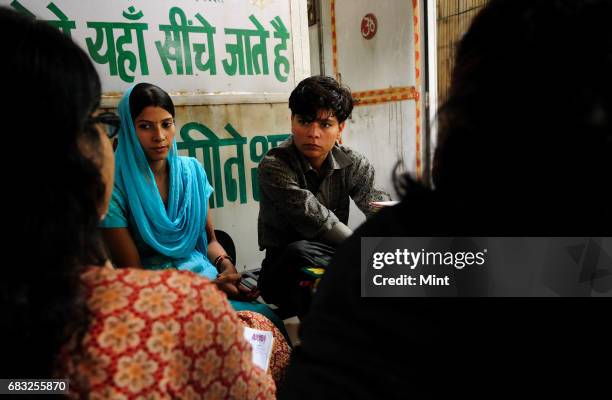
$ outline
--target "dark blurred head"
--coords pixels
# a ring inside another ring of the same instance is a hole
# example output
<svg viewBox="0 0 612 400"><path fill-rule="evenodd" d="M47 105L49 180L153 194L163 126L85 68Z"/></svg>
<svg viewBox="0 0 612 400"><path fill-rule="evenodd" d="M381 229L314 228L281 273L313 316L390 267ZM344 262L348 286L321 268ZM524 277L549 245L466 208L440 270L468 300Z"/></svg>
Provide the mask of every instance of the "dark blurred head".
<svg viewBox="0 0 612 400"><path fill-rule="evenodd" d="M293 115L299 115L305 122L313 122L317 117L318 111L325 111L330 110L340 123L346 120L351 113L353 108L353 102L351 94L348 88L339 84L336 80L330 77L322 76L314 76L302 80L292 92L289 99L289 107Z"/></svg>
<svg viewBox="0 0 612 400"><path fill-rule="evenodd" d="M612 42L612 31L608 22L612 19L612 0L492 0L474 20L459 46L448 100L439 111L439 141L435 156L433 176L436 191L456 203L481 209L483 213L492 211L491 219L507 217L523 223L530 220L533 224L543 215L552 220L556 212L559 221L603 219L612 222L610 210L612 203L608 187L612 176Z"/></svg>
<svg viewBox="0 0 612 400"><path fill-rule="evenodd" d="M0 285L3 353L2 376L50 376L59 350L74 334L78 339L87 325L87 311L80 299L79 277L84 266L103 262L104 258L97 232L99 205L104 193L104 186L100 172L100 156L95 152L82 153L82 149L96 149L101 139L100 131L87 120L98 107L100 99L100 82L91 60L72 40L51 26L20 15L5 8L0 8L0 35L4 54L0 69L0 77L5 94L2 107L5 150L2 157L7 217L3 275Z"/></svg>

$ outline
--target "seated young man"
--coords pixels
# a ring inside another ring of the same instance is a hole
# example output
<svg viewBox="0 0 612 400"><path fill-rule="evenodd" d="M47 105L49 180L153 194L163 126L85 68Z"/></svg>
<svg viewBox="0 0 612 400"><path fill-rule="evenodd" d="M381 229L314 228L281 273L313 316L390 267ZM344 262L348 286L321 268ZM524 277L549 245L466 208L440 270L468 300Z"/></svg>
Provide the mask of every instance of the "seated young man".
<svg viewBox="0 0 612 400"><path fill-rule="evenodd" d="M292 137L277 148L271 149L261 161L258 169L260 193L260 207L258 223L258 236L260 249L266 252L258 285L265 300L278 305L287 312L305 315L310 302L310 290L299 285L304 276L300 268L312 266L326 267L334 252L336 246L353 233L348 227L350 197L367 217L373 213L370 202L390 199L388 194L374 187L374 168L363 155L338 143L353 106L351 92L330 77L314 76L301 81L291 94L289 101L291 112Z"/></svg>

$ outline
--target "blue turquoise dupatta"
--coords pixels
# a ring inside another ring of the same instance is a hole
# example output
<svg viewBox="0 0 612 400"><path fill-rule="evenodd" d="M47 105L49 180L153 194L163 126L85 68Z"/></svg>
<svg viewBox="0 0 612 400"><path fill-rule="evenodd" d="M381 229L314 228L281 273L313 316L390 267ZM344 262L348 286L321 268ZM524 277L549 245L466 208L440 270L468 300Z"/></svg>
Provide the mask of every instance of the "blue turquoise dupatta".
<svg viewBox="0 0 612 400"><path fill-rule="evenodd" d="M146 156L140 144L131 115L129 101L133 86L124 95L118 107L121 122L116 157L115 185L126 195L129 208L136 223L138 231L145 242L156 251L175 260L174 264L180 270L190 270L211 279L217 277L217 271L207 258L207 240L205 228L208 206L208 200L213 190L208 182L204 169L195 158L179 157L175 138L167 158L169 169L169 190L167 210L164 205Z"/></svg>

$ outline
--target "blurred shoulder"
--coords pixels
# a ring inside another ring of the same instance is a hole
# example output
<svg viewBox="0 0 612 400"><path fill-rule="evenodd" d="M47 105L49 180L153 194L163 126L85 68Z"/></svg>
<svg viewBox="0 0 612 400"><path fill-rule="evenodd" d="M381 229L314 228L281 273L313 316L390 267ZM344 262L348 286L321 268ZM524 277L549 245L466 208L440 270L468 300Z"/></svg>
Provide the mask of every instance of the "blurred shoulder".
<svg viewBox="0 0 612 400"><path fill-rule="evenodd" d="M131 268L119 269L92 267L82 275L87 291L87 303L91 311L91 322L83 341L84 357L95 364L94 370L87 363L74 369L75 381L84 381L89 392L116 399L116 394L128 390L148 398L160 394L180 398L207 398L212 396L243 398L274 398L275 388L272 378L251 363L251 348L244 338L242 324L222 293L208 280L187 271L170 270L152 271ZM136 367L139 377L133 376Z"/></svg>
<svg viewBox="0 0 612 400"><path fill-rule="evenodd" d="M180 271L172 269L156 271L132 268L115 269L108 267L91 267L82 276L82 280L86 289L89 308L95 314L105 315L112 311L131 310L153 318L178 313L184 313L186 309L208 311L215 308L219 310L231 309L225 297L212 282L188 271Z"/></svg>

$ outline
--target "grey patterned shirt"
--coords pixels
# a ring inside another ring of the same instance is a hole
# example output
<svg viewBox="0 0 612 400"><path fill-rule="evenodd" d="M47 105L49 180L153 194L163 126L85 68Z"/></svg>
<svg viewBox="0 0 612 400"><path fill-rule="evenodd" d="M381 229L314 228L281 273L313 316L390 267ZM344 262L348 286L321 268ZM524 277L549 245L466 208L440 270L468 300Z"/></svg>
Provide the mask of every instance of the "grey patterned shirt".
<svg viewBox="0 0 612 400"><path fill-rule="evenodd" d="M260 192L260 208L258 222L258 236L260 249L283 247L294 241L305 239L317 239L331 229L337 222L348 223L350 201L349 196L367 217L374 213L368 203L372 201L390 200L390 195L374 188L374 168L363 155L342 145L335 145L322 165L320 175L300 153L291 138L278 147L270 150L261 161L258 168L258 177Z"/></svg>

